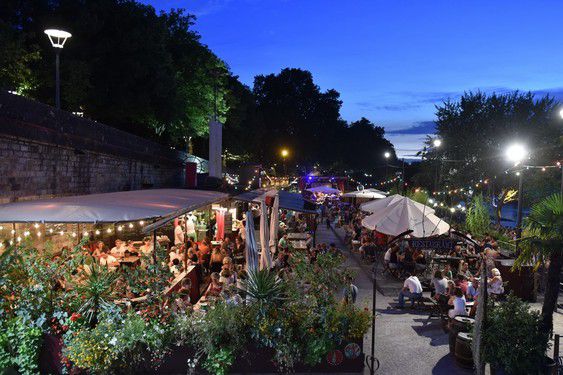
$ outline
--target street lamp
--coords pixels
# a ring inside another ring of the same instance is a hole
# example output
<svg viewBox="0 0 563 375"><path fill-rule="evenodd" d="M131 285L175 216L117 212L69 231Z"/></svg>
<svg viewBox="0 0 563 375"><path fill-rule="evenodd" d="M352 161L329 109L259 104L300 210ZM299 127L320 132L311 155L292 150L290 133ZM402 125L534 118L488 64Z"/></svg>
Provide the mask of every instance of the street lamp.
<svg viewBox="0 0 563 375"><path fill-rule="evenodd" d="M435 192L438 188L439 182L440 159L436 156L438 163L437 161L435 173L434 190ZM435 149L439 148L442 144L442 140L438 138L435 138L432 143Z"/></svg>
<svg viewBox="0 0 563 375"><path fill-rule="evenodd" d="M384 154L385 160L386 158L385 173L385 177L383 178L387 179L388 173L388 159L390 158L391 154L390 152L386 151Z"/></svg>
<svg viewBox="0 0 563 375"><path fill-rule="evenodd" d="M55 84L56 88L55 97L55 105L57 109L60 109L60 75L59 71L60 59L59 55L67 39L73 36L68 32L62 30L54 29L47 29L43 31L49 38L52 45L55 49L56 55L56 67Z"/></svg>
<svg viewBox="0 0 563 375"><path fill-rule="evenodd" d="M284 174L287 175L286 160L289 155L289 151L285 148L281 150L281 155L283 160L284 170Z"/></svg>
<svg viewBox="0 0 563 375"><path fill-rule="evenodd" d="M523 182L523 175L524 169L517 172L518 180L518 206L517 213L516 234L516 238L518 241L521 237L522 229L522 214ZM506 158L511 162L517 165L521 162L528 156L528 152L525 146L518 143L516 143L509 146L506 150ZM519 243L517 240L516 245L516 250L518 250Z"/></svg>
<svg viewBox="0 0 563 375"><path fill-rule="evenodd" d="M559 112L560 117L563 118L563 108L561 108Z"/></svg>

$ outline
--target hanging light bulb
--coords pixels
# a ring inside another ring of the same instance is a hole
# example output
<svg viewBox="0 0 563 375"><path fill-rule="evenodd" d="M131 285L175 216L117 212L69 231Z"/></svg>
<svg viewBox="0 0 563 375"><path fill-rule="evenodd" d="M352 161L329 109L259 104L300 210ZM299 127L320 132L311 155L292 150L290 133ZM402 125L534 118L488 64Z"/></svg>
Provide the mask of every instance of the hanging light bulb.
<svg viewBox="0 0 563 375"><path fill-rule="evenodd" d="M11 234L15 234L16 232L13 228L11 231Z"/></svg>
<svg viewBox="0 0 563 375"><path fill-rule="evenodd" d="M144 221L142 220L140 221L139 222L139 223L141 226L144 225Z"/></svg>
<svg viewBox="0 0 563 375"><path fill-rule="evenodd" d="M10 245L13 245L13 241L11 239L9 242Z"/></svg>
<svg viewBox="0 0 563 375"><path fill-rule="evenodd" d="M64 231L60 231L59 233L61 236L64 235Z"/></svg>
<svg viewBox="0 0 563 375"><path fill-rule="evenodd" d="M123 229L123 226L120 225L120 227L119 225L117 229L120 233Z"/></svg>
<svg viewBox="0 0 563 375"><path fill-rule="evenodd" d="M96 235L99 235L100 233L99 229L98 231L97 229L95 232Z"/></svg>
<svg viewBox="0 0 563 375"><path fill-rule="evenodd" d="M53 233L53 229L51 227L49 230L50 235L51 234Z"/></svg>
<svg viewBox="0 0 563 375"><path fill-rule="evenodd" d="M17 242L21 242L22 238L18 236L17 238Z"/></svg>
<svg viewBox="0 0 563 375"><path fill-rule="evenodd" d="M130 229L134 227L133 223L129 223L128 227L130 228Z"/></svg>
<svg viewBox="0 0 563 375"><path fill-rule="evenodd" d="M37 223L35 223L34 226L34 228L37 228L35 229L39 228L39 224Z"/></svg>
<svg viewBox="0 0 563 375"><path fill-rule="evenodd" d="M0 230L3 230L5 228L2 226L0 226Z"/></svg>
<svg viewBox="0 0 563 375"><path fill-rule="evenodd" d="M451 207L450 210L451 213L454 213L455 212L455 208L453 207Z"/></svg>
<svg viewBox="0 0 563 375"><path fill-rule="evenodd" d="M84 231L83 234L84 237L87 237L88 236L88 232Z"/></svg>
<svg viewBox="0 0 563 375"><path fill-rule="evenodd" d="M111 233L112 231L111 227L110 229L109 227L107 230L107 233Z"/></svg>
<svg viewBox="0 0 563 375"><path fill-rule="evenodd" d="M72 234L73 239L75 236L76 238L76 234L74 231Z"/></svg>
<svg viewBox="0 0 563 375"><path fill-rule="evenodd" d="M41 237L42 233L41 232L37 232L37 237Z"/></svg>
<svg viewBox="0 0 563 375"><path fill-rule="evenodd" d="M26 237L30 235L30 232L29 231L25 231L24 233L24 237Z"/></svg>

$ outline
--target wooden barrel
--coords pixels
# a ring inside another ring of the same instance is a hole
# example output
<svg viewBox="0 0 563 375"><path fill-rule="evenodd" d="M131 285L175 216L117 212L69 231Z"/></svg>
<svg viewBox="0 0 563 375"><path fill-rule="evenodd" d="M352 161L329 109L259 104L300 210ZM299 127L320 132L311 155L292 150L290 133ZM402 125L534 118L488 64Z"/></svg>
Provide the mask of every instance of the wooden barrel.
<svg viewBox="0 0 563 375"><path fill-rule="evenodd" d="M469 369L473 368L472 343L472 339L467 332L460 332L457 336L455 344L455 353L456 361L461 367Z"/></svg>
<svg viewBox="0 0 563 375"><path fill-rule="evenodd" d="M459 332L468 332L471 330L474 323L474 319L464 316L457 316L450 320L449 344L450 353L454 355L455 349L456 339Z"/></svg>

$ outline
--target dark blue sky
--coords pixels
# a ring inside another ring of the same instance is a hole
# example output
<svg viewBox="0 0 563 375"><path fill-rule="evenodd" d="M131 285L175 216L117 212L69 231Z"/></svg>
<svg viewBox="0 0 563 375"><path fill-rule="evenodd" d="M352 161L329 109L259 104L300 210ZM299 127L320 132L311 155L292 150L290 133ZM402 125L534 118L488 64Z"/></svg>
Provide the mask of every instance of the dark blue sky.
<svg viewBox="0 0 563 375"><path fill-rule="evenodd" d="M342 115L346 120L353 121L363 116L386 128L388 135L402 156L421 148L421 140L431 128L427 124L434 119L434 105L449 97L456 98L465 90L504 91L515 89L549 92L563 98L563 0L470 0L462 1L440 0L222 0L191 1L183 0L143 0L158 9L183 8L198 16L196 27L202 36L202 41L227 63L243 82L251 86L254 75L278 72L285 67L296 67L310 70L322 89L333 88L340 92L343 102Z"/></svg>

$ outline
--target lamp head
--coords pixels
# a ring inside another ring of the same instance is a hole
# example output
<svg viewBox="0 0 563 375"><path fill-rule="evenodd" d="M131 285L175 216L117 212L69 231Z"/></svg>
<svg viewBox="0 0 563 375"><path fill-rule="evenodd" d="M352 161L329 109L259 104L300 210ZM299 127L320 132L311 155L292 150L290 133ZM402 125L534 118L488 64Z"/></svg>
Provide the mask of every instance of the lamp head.
<svg viewBox="0 0 563 375"><path fill-rule="evenodd" d="M384 155L385 158L388 159L389 159L391 155L390 152L385 152Z"/></svg>
<svg viewBox="0 0 563 375"><path fill-rule="evenodd" d="M286 149L282 149L281 151L281 155L284 159L285 158L289 155L289 151Z"/></svg>
<svg viewBox="0 0 563 375"><path fill-rule="evenodd" d="M528 156L528 152L525 147L521 144L516 143L509 146L506 150L506 158L510 161L515 163L516 164L520 163L523 160Z"/></svg>
<svg viewBox="0 0 563 375"><path fill-rule="evenodd" d="M442 143L442 140L438 138L437 138L433 140L433 146L436 147L440 147Z"/></svg>
<svg viewBox="0 0 563 375"><path fill-rule="evenodd" d="M50 41L53 47L58 48L63 48L66 41L66 40L72 36L70 33L62 30L54 29L48 29L44 30L44 32L49 38Z"/></svg>

